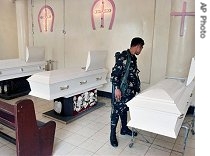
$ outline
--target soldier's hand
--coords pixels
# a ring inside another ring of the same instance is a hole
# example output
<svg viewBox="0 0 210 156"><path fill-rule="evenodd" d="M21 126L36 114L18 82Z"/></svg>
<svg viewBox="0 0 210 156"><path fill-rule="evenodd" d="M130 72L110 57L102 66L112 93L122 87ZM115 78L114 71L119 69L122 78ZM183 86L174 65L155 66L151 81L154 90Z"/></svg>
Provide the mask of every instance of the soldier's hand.
<svg viewBox="0 0 210 156"><path fill-rule="evenodd" d="M120 101L121 99L122 94L121 96L121 90L119 89L115 89L115 97L116 101Z"/></svg>

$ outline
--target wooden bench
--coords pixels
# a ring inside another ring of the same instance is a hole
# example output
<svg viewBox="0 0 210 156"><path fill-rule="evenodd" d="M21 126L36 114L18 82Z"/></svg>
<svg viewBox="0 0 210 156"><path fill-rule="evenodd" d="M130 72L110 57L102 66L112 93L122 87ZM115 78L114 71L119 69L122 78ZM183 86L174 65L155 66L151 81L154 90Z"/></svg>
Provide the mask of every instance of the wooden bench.
<svg viewBox="0 0 210 156"><path fill-rule="evenodd" d="M54 121L50 121L46 123L42 123L42 122L36 120L35 112L34 107L33 101L28 99L17 101L15 105L12 105L2 101L0 101L0 124L1 124L14 130L16 135L16 139L15 139L8 135L2 132L1 132L0 136L6 139L11 142L16 144L16 148L17 154L19 156L47 156L52 155L54 139L56 123Z"/></svg>

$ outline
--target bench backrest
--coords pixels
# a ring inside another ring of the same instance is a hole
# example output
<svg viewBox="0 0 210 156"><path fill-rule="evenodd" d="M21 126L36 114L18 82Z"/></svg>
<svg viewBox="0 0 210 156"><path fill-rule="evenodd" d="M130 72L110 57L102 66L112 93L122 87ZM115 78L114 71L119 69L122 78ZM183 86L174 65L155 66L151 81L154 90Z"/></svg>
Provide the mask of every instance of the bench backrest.
<svg viewBox="0 0 210 156"><path fill-rule="evenodd" d="M36 141L39 140L39 135L38 130L35 113L33 101L28 99L24 99L26 100L21 100L17 102L16 103L14 111L15 113L16 118L15 119L15 126L19 128L16 128L16 140L17 150L21 151L25 151L28 149L21 149L24 148L31 148L32 152L36 153L38 149L37 147L39 147L39 143ZM27 142L28 145L26 146L22 146L22 145Z"/></svg>
<svg viewBox="0 0 210 156"><path fill-rule="evenodd" d="M35 156L48 155L52 155L53 148L54 138L56 123L53 121L48 121L47 123L43 123L39 121L36 120L35 112L34 107L33 101L28 99L17 101L14 105L6 103L7 102L0 101L0 123L6 126L15 130L16 136L16 140L12 141L12 142L16 143L16 147L17 153L18 156L26 155ZM9 139L11 138L10 136Z"/></svg>

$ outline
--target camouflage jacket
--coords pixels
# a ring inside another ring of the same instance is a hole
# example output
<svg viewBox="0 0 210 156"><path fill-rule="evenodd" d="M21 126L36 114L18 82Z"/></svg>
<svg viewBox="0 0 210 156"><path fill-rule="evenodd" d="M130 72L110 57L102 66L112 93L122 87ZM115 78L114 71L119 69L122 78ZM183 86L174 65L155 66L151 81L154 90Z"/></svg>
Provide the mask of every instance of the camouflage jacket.
<svg viewBox="0 0 210 156"><path fill-rule="evenodd" d="M113 68L112 67L111 79L112 83L115 87L120 89L120 85L123 77L126 71L126 64L128 56L129 52L130 54L129 48L128 50L121 52L117 58L116 57L116 62ZM135 55L131 55L131 60L129 72L127 80L128 86L126 93L127 94L122 96L131 96L129 95L135 96L135 94L140 92L140 80L138 75L140 71L138 70L137 65L137 59Z"/></svg>

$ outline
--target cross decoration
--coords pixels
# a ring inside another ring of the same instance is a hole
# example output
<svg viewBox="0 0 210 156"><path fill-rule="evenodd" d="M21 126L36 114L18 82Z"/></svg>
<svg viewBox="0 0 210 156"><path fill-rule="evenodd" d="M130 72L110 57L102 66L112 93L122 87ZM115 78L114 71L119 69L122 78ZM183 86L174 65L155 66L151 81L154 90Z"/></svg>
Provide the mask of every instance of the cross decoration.
<svg viewBox="0 0 210 156"><path fill-rule="evenodd" d="M93 30L96 30L95 22L95 18L97 18L97 14L100 14L100 28L104 28L105 15L106 13L108 17L109 16L108 13L110 14L111 18L111 20L109 26L109 31L110 29L111 31L114 20L115 16L115 5L113 1L114 0L95 0L92 6L91 11L91 21ZM105 7L108 2L110 7L111 8L105 8ZM101 8L98 8L99 7Z"/></svg>
<svg viewBox="0 0 210 156"><path fill-rule="evenodd" d="M181 38L182 37L184 33L184 28L185 16L195 16L195 12L186 12L186 8L187 2L185 2L183 3L182 12L171 12L171 14L169 15L174 16L181 16L181 20L180 33Z"/></svg>
<svg viewBox="0 0 210 156"><path fill-rule="evenodd" d="M101 13L101 28L104 28L104 13L110 13L111 11L111 9L104 9L104 1L102 0L101 10L95 10L95 14Z"/></svg>
<svg viewBox="0 0 210 156"><path fill-rule="evenodd" d="M44 31L47 32L50 27L50 31L52 32L53 30L54 18L54 14L53 10L50 6L46 5L44 5L40 10L38 16L38 20L40 31L41 33L42 31L42 27L44 24Z"/></svg>

